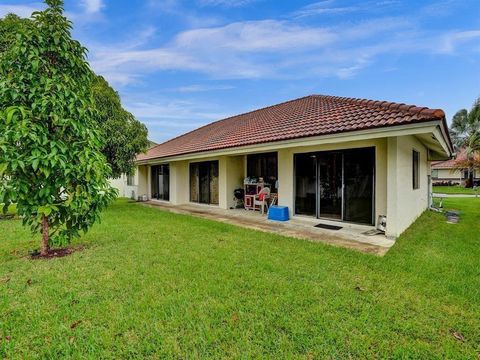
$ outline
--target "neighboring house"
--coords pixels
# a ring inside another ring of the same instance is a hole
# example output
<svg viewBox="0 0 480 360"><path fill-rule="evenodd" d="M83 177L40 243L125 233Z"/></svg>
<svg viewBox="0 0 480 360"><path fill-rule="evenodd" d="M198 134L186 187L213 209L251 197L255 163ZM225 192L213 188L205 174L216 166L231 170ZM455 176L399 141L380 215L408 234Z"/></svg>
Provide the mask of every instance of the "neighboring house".
<svg viewBox="0 0 480 360"><path fill-rule="evenodd" d="M196 203L228 209L234 205L233 190L243 187L244 178L263 178L278 195L278 204L289 208L291 216L304 216L375 225L379 215L387 216L386 236L397 237L428 207L430 199L430 161L447 159L451 157L453 149L443 111L396 103L317 95L312 95L217 121L158 145L137 157L138 194L176 205Z"/></svg>
<svg viewBox="0 0 480 360"><path fill-rule="evenodd" d="M466 149L462 148L458 153L455 159L451 159L443 161L436 161L431 164L432 171L431 173L433 185L464 185L466 180L469 178L469 174L468 169L460 169L456 168L456 162L461 161L466 159ZM480 183L480 170L474 170L474 183Z"/></svg>

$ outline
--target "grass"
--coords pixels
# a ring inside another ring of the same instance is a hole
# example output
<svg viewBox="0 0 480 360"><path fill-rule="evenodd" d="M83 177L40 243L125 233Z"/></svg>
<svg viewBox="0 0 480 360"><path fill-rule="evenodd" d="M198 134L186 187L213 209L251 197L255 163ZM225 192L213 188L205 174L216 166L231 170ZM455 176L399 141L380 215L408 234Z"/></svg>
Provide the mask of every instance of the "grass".
<svg viewBox="0 0 480 360"><path fill-rule="evenodd" d="M456 185L452 186L433 186L433 192L435 193L448 194L470 194L474 195L475 194L479 194L480 196L480 188L479 190L478 188L476 192L473 188L466 188L462 186Z"/></svg>
<svg viewBox="0 0 480 360"><path fill-rule="evenodd" d="M461 222L455 225L447 224L442 214L427 212L402 236L384 258L343 249L250 230L188 216L169 213L120 200L103 215L103 222L81 239L86 249L64 258L32 261L25 257L28 249L37 246L38 238L33 239L17 220L0 221L0 357L15 358L261 358L478 358L480 351L480 257L479 234L480 199L446 199L446 207L461 210Z"/></svg>

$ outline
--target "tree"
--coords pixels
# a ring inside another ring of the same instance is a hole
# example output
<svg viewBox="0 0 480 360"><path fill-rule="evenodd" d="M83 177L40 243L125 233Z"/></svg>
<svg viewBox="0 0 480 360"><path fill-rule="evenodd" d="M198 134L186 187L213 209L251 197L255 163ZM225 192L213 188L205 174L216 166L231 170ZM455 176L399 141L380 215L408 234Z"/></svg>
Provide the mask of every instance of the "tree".
<svg viewBox="0 0 480 360"><path fill-rule="evenodd" d="M92 82L91 90L93 94L95 106L98 112L97 120L101 129L104 133L105 140L102 151L111 167L113 177L118 177L123 173L133 174L136 155L146 151L149 146L147 137L148 133L146 127L130 113L123 109L118 93L113 89L103 77L96 76ZM13 14L9 14L4 18L0 20L0 57L12 46L16 38L16 34L20 32L22 28L33 26L33 20L29 19L23 19Z"/></svg>
<svg viewBox="0 0 480 360"><path fill-rule="evenodd" d="M10 203L16 203L18 212L23 218L24 225L30 225L33 232L42 231L41 255L48 254L50 245L64 245L74 237L86 232L99 218L100 212L116 197L116 191L109 186L108 179L112 172L102 153L102 137L91 93L94 76L86 60L86 49L70 37L71 24L63 15L63 0L46 0L48 7L45 11L33 13L31 26L22 27L17 34L14 43L0 56L0 176L4 177L0 185L0 203L4 203L4 212Z"/></svg>
<svg viewBox="0 0 480 360"><path fill-rule="evenodd" d="M112 88L104 78L100 76L96 76L92 88L95 106L99 114L99 123L100 127L105 134L106 141L102 150L112 168L113 177L118 177L123 173L131 174L134 171L136 155L146 151L149 145L147 128L130 113L123 109L118 93Z"/></svg>
<svg viewBox="0 0 480 360"><path fill-rule="evenodd" d="M465 109L460 110L454 115L450 129L453 141L458 151L459 150L465 148L466 155L466 159L459 159L456 163L456 169L468 169L469 177L466 186L471 188L473 185L474 168L478 168L479 164L478 158L480 153L480 98L478 98L473 105L471 110L469 112Z"/></svg>

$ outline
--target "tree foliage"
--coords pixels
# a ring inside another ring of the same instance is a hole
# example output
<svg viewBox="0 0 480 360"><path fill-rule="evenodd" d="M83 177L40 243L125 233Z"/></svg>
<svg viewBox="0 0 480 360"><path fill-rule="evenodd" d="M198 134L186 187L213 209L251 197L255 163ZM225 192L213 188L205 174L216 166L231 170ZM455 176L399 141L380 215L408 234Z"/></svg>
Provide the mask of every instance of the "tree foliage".
<svg viewBox="0 0 480 360"><path fill-rule="evenodd" d="M465 147L470 148L470 151L480 151L480 98L478 98L473 105L471 110L461 109L452 118L451 130L452 138L457 148L461 148Z"/></svg>
<svg viewBox="0 0 480 360"><path fill-rule="evenodd" d="M5 203L5 210L9 203L17 203L17 211L34 232L41 230L43 234L42 253L47 253L49 244L63 244L84 232L99 219L100 211L117 195L107 182L112 172L101 150L103 146L101 130L98 125L98 116L91 94L91 89L94 76L86 60L86 49L70 37L71 24L63 15L63 2L59 0L45 0L49 6L45 11L33 13L31 25L20 28L13 42L0 58L0 176L4 177L0 184L0 203Z"/></svg>
<svg viewBox="0 0 480 360"><path fill-rule="evenodd" d="M22 18L14 14L8 14L2 19L0 19L0 54L4 53L7 50L13 45L16 39L16 35L22 27L26 27L32 25L31 20Z"/></svg>
<svg viewBox="0 0 480 360"><path fill-rule="evenodd" d="M456 163L456 169L469 169L469 177L467 186L473 186L473 179L474 169L480 167L480 98L478 98L473 105L471 110L461 109L453 116L450 130L452 138L457 150L464 149L466 153L466 158L459 159Z"/></svg>
<svg viewBox="0 0 480 360"><path fill-rule="evenodd" d="M99 123L100 127L104 133L106 141L102 150L112 168L113 177L118 177L123 173L132 173L135 166L135 159L137 154L145 152L149 144L147 137L148 132L146 127L131 114L122 107L119 95L114 89L110 87L107 81L102 76L96 76L92 87L92 91L96 108L99 114Z"/></svg>
<svg viewBox="0 0 480 360"><path fill-rule="evenodd" d="M91 89L94 99L94 103L98 113L97 120L102 131L105 140L102 149L102 151L111 167L113 177L118 177L123 173L132 173L134 169L136 154L145 152L149 145L147 137L148 133L146 127L131 114L123 108L118 94L108 83L102 76L95 76L93 80ZM33 20L29 19L23 19L13 14L9 14L4 18L0 20L0 58L14 43L16 38L16 34L22 31L21 29L26 27L33 26Z"/></svg>

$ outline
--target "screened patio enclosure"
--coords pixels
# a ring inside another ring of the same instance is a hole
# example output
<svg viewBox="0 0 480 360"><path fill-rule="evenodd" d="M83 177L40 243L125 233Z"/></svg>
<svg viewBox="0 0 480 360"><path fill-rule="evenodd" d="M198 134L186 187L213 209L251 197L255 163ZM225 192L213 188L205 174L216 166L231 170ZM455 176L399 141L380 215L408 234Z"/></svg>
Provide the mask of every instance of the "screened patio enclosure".
<svg viewBox="0 0 480 360"><path fill-rule="evenodd" d="M333 151L328 151L299 154L295 154L294 160L295 172L295 214L315 216L314 217L374 225L375 221L374 217L375 156L375 147Z"/></svg>

